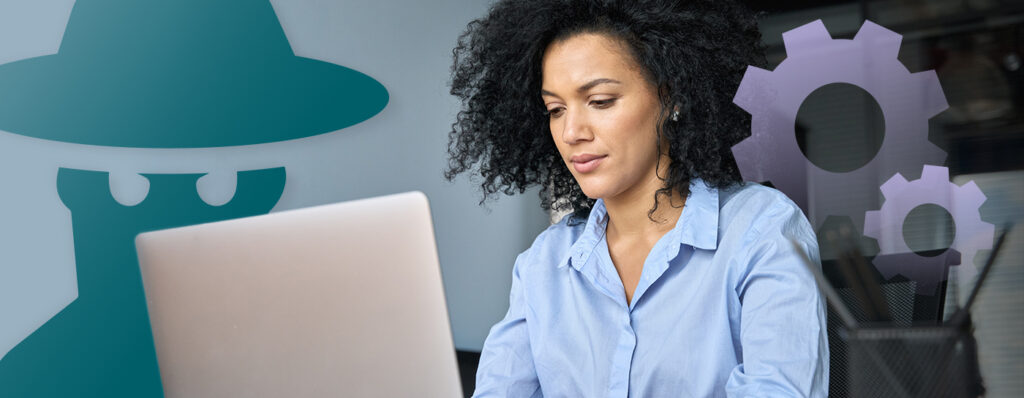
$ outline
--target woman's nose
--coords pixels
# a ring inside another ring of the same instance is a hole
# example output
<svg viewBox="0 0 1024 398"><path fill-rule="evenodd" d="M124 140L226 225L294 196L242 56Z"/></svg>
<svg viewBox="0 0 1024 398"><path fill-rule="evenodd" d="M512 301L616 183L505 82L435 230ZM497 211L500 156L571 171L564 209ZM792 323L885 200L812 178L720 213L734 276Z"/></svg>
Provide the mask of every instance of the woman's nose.
<svg viewBox="0 0 1024 398"><path fill-rule="evenodd" d="M590 124L585 111L574 110L576 111L566 110L565 115L564 127L562 135L563 141L568 144L575 144L582 141L588 141L592 139L593 135Z"/></svg>

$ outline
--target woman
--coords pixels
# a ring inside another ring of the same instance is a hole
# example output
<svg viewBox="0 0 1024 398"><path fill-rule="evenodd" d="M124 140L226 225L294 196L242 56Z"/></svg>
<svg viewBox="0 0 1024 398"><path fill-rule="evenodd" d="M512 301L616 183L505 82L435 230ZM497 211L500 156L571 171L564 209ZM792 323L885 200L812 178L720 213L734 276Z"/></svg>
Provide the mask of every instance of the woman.
<svg viewBox="0 0 1024 398"><path fill-rule="evenodd" d="M532 246L515 260L508 314L490 330L481 355L475 397L825 396L827 389L828 359L823 302L791 242L795 240L816 259L817 247L813 231L799 209L781 193L759 185L740 182L729 148L749 133L749 116L730 102L747 65L764 65L755 18L747 9L728 1L611 0L498 0L487 16L471 23L454 51L452 93L463 102L450 136L448 178L477 167L485 195L519 192L539 184L544 208L572 212L538 236Z"/></svg>

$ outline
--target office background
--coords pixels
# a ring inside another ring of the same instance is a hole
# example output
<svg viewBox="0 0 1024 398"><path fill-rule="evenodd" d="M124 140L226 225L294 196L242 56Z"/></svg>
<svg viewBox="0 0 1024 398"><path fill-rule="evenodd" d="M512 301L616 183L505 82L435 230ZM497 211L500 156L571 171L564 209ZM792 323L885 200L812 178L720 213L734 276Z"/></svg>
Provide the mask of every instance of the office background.
<svg viewBox="0 0 1024 398"><path fill-rule="evenodd" d="M295 55L342 65L372 77L386 88L390 99L383 111L366 121L331 133L275 143L216 148L155 149L93 146L50 141L0 131L0 310L0 362L5 354L78 297L71 215L58 196L55 181L59 167L112 172L111 192L123 205L143 200L148 184L134 173L215 173L198 188L208 203L224 202L231 198L234 171L285 166L288 179L275 211L412 190L422 190L430 198L455 342L465 363L471 363L490 326L504 315L513 260L549 222L533 191L480 205L475 183L464 177L450 184L440 177L446 162L447 131L458 105L446 94L451 48L468 21L485 13L489 2L468 0L412 1L326 0L272 0L273 9ZM1019 2L991 0L937 0L748 2L754 9L767 11L761 26L772 69L786 58L781 33L820 18L835 38L850 38L867 18L904 36L898 59L912 72L936 69L951 109L930 120L929 140L947 152L951 178L960 185L973 180L989 198L980 209L982 220L996 225L1024 219L1024 60L1024 9ZM990 396L1020 396L1024 391L1024 340L1016 337L1024 327L1020 309L1024 307L1024 235L1018 231L1012 237L978 304L975 316L982 368ZM854 88L841 86L816 92L815 106L800 112L805 153L821 167L850 168L869 159L885 137L876 128L879 116L868 97ZM75 0L0 0L0 65L58 52ZM942 250L956 233L949 214L933 207L914 213L904 226L906 239L913 250ZM879 175L857 187L858 196L819 191L820 198L853 208L877 208L885 202L876 187L889 177ZM877 242L861 237L861 249L870 257L878 252ZM833 218L819 232L852 222ZM115 6L117 1L78 0Z"/></svg>
<svg viewBox="0 0 1024 398"><path fill-rule="evenodd" d="M994 224L998 231L1006 222L1022 223L1024 213L1024 111L1024 3L1017 1L979 0L910 0L850 1L832 0L783 2L748 1L754 8L767 12L760 25L772 69L786 58L782 33L820 17L834 38L852 39L864 20L871 20L903 36L897 59L911 72L935 70L949 107L928 121L928 141L947 153L943 165L949 167L950 179L959 186L974 181L988 199L979 209L981 221ZM1024 305L1024 232L1019 225L1012 231L973 309L981 370L989 397L1010 397L1024 395L1024 340L1018 336L1024 328L1024 317L1019 316ZM839 172L860 166L877 153L886 135L880 127L884 122L877 104L864 91L848 86L833 86L815 91L802 107L797 118L798 139L802 139L804 153L816 166ZM957 232L965 233L966 226L956 226L949 212L938 206L917 206L902 223L903 237L911 250L932 255L949 247ZM857 181L847 187L823 184L809 190L818 200L828 202L834 209L877 210L886 202L883 194L870 188L886 182L890 176L878 173L873 181ZM823 260L835 259L836 254L825 236L853 223L841 217L828 217L818 231ZM879 253L878 241L864 236L858 238L861 252L870 257ZM953 307L951 289L939 289L936 294L946 293L944 299L946 317ZM962 301L974 280L959 280L959 297ZM983 249L975 258L975 267L980 267L990 252ZM910 181L920 178L919 170L902 173ZM919 294L916 299L930 299Z"/></svg>

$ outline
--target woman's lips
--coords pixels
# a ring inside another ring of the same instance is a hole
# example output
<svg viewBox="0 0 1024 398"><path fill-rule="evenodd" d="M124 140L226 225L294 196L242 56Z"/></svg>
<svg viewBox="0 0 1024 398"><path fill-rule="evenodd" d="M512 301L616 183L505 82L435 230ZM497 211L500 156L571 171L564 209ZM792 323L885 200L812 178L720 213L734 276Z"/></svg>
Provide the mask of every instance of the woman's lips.
<svg viewBox="0 0 1024 398"><path fill-rule="evenodd" d="M586 154L582 155L573 156L570 160L575 170L579 173L588 173L594 171L606 156L607 155L597 155Z"/></svg>

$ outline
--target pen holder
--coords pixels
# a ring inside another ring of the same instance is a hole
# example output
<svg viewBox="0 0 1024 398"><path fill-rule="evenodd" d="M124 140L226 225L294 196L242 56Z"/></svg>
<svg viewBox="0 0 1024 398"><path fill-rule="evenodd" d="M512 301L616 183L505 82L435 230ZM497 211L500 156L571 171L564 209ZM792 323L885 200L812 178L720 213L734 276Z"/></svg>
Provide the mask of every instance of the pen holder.
<svg viewBox="0 0 1024 398"><path fill-rule="evenodd" d="M968 326L959 328L949 326L927 327L868 327L842 331L849 348L848 373L850 377L851 397L978 397L984 393L977 365L976 344Z"/></svg>

